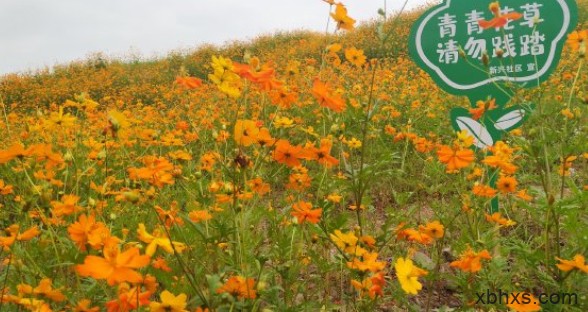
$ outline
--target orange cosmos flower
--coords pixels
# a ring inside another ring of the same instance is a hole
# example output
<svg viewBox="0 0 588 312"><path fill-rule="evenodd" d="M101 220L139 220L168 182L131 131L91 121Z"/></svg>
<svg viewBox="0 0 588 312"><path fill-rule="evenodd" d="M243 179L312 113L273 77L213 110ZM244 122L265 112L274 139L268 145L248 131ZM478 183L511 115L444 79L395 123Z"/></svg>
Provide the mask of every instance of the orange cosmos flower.
<svg viewBox="0 0 588 312"><path fill-rule="evenodd" d="M212 219L212 215L206 210L194 210L189 213L189 217L191 221L197 223L202 221L206 221Z"/></svg>
<svg viewBox="0 0 588 312"><path fill-rule="evenodd" d="M139 249L135 247L130 248L122 253L117 244L107 244L103 250L104 257L90 255L86 257L83 264L76 266L76 272L82 276L89 276L98 279L106 279L109 285L113 285L117 283L125 282L138 283L143 279L142 275L134 270L148 265L151 258L147 255L140 255Z"/></svg>
<svg viewBox="0 0 588 312"><path fill-rule="evenodd" d="M298 203L294 203L292 207L294 211L291 212L291 215L297 218L298 224L302 224L305 221L314 224L318 223L322 213L322 209L312 209L312 204L304 201L299 201Z"/></svg>
<svg viewBox="0 0 588 312"><path fill-rule="evenodd" d="M83 299L79 301L73 312L99 312L101 308L97 307L91 307L92 302L88 299Z"/></svg>
<svg viewBox="0 0 588 312"><path fill-rule="evenodd" d="M289 108L294 104L295 104L298 98L298 96L296 92L289 91L283 88L278 88L280 89L272 90L270 93L272 104L277 105L284 108Z"/></svg>
<svg viewBox="0 0 588 312"><path fill-rule="evenodd" d="M3 230L9 236L0 236L0 247L9 247L17 241L28 241L39 235L41 233L36 226L33 227L23 232L20 232L20 227L18 224L14 224Z"/></svg>
<svg viewBox="0 0 588 312"><path fill-rule="evenodd" d="M502 141L498 141L491 147L488 149L494 154L483 158L482 162L487 165L494 168L501 168L501 173L509 175L516 173L517 167L511 163L512 161L514 149L510 147Z"/></svg>
<svg viewBox="0 0 588 312"><path fill-rule="evenodd" d="M507 306L515 311L520 312L527 312L540 311L541 309L539 302L541 302L529 293L519 292L517 293L513 293L509 296Z"/></svg>
<svg viewBox="0 0 588 312"><path fill-rule="evenodd" d="M377 261L378 253L376 252L372 252L362 251L358 255L356 251L357 258L355 256L351 262L347 262L347 266L351 269L362 271L378 272L382 270L386 267L387 263L383 261Z"/></svg>
<svg viewBox="0 0 588 312"><path fill-rule="evenodd" d="M52 201L51 204L53 208L52 210L53 214L57 217L65 215L69 215L78 212L82 210L82 207L78 206L77 204L80 198L74 195L63 195L60 201Z"/></svg>
<svg viewBox="0 0 588 312"><path fill-rule="evenodd" d="M491 260L491 256L487 250L483 250L477 253L475 253L469 246L468 249L461 255L459 259L450 263L450 267L455 267L465 272L475 273L481 270L481 259Z"/></svg>
<svg viewBox="0 0 588 312"><path fill-rule="evenodd" d="M506 14L502 14L500 8L499 1L493 2L489 4L489 9L495 17L489 21L482 19L478 21L479 25L484 29L493 28L501 28L505 26L508 22L512 20L512 21L517 20L523 17L522 13L515 12L511 12Z"/></svg>
<svg viewBox="0 0 588 312"><path fill-rule="evenodd" d="M141 160L145 167L139 168L130 168L127 170L131 179L136 180L140 179L147 180L151 184L160 188L167 184L174 184L175 182L171 173L174 167L167 159L163 157L151 156L146 156Z"/></svg>
<svg viewBox="0 0 588 312"><path fill-rule="evenodd" d="M575 31L569 34L566 42L569 47L574 51L578 51L583 47L585 51L588 40L588 30L582 30L580 31Z"/></svg>
<svg viewBox="0 0 588 312"><path fill-rule="evenodd" d="M212 171L213 168L216 162L216 160L220 158L219 154L215 152L209 152L202 155L200 161L200 169L206 171Z"/></svg>
<svg viewBox="0 0 588 312"><path fill-rule="evenodd" d="M515 194L518 198L519 198L525 201L529 201L533 200L533 197L526 192L528 191L524 189L519 191Z"/></svg>
<svg viewBox="0 0 588 312"><path fill-rule="evenodd" d="M367 294L372 300L377 296L383 296L383 288L385 284L385 276L383 272L379 272L370 277L365 279L361 282L354 280L351 281L352 285L356 290L360 292L361 298Z"/></svg>
<svg viewBox="0 0 588 312"><path fill-rule="evenodd" d="M446 164L446 168L447 172L454 172L462 168L469 166L475 159L474 153L471 149L467 148L463 148L457 145L454 145L453 148L447 145L443 145L438 148L437 153L440 162Z"/></svg>
<svg viewBox="0 0 588 312"><path fill-rule="evenodd" d="M194 89L200 87L202 84L202 80L198 78L194 77L176 77L175 83L187 89Z"/></svg>
<svg viewBox="0 0 588 312"><path fill-rule="evenodd" d="M13 193L13 186L11 185L7 185L1 178L0 180L0 195L7 195Z"/></svg>
<svg viewBox="0 0 588 312"><path fill-rule="evenodd" d="M261 147L268 146L272 145L275 141L272 137L267 128L264 127L260 129L256 139L257 145L258 143Z"/></svg>
<svg viewBox="0 0 588 312"><path fill-rule="evenodd" d="M3 164L8 162L15 158L20 157L18 158L30 156L34 152L33 148L31 148L25 149L23 144L18 143L14 143L9 149L5 150L0 150L0 164Z"/></svg>
<svg viewBox="0 0 588 312"><path fill-rule="evenodd" d="M287 140L279 140L275 145L275 149L273 153L273 158L279 163L285 164L290 167L300 166L300 160L298 159L302 158L302 147L298 146L294 146L290 144Z"/></svg>
<svg viewBox="0 0 588 312"><path fill-rule="evenodd" d="M153 268L160 269L163 271L167 272L171 272L172 270L168 265L166 261L163 257L160 256L152 261L152 264L151 264Z"/></svg>
<svg viewBox="0 0 588 312"><path fill-rule="evenodd" d="M566 272L575 269L577 269L584 272L584 273L588 273L588 266L585 261L585 257L583 255L577 254L576 254L573 259L574 260L567 260L561 259L556 257L556 259L561 262L555 265L561 270Z"/></svg>
<svg viewBox="0 0 588 312"><path fill-rule="evenodd" d="M514 193L516 190L518 183L517 181L514 177L510 176L501 176L498 180L496 185L499 191L504 194L510 193Z"/></svg>
<svg viewBox="0 0 588 312"><path fill-rule="evenodd" d="M256 299L255 280L252 278L245 278L241 276L233 276L228 279L226 283L221 286L216 292L219 294L223 293L227 293L235 297L242 299Z"/></svg>
<svg viewBox="0 0 588 312"><path fill-rule="evenodd" d="M471 114L473 119L475 120L479 120L484 114L486 112L494 109L498 107L496 106L495 102L495 99L490 99L492 100L484 101L477 101L476 106L478 107L471 109L469 109L470 114Z"/></svg>
<svg viewBox="0 0 588 312"><path fill-rule="evenodd" d="M283 83L275 79L275 70L271 66L271 64L267 63L262 65L257 70L256 66L255 66L233 62L233 69L237 74L246 79L252 82L257 84L264 90L268 91L282 88ZM256 57L252 60L260 61Z"/></svg>
<svg viewBox="0 0 588 312"><path fill-rule="evenodd" d="M172 201L170 205L170 210L165 210L159 206L155 205L155 209L160 219L163 220L166 228L170 228L173 225L177 225L182 226L184 223L183 219L179 215L178 217L179 210L177 201Z"/></svg>
<svg viewBox="0 0 588 312"><path fill-rule="evenodd" d="M337 159L330 155L330 153L332 146L332 141L328 139L322 139L320 148L316 148L315 146L311 146L305 147L303 154L303 158L311 160L316 160L320 164L330 167L339 163Z"/></svg>
<svg viewBox="0 0 588 312"><path fill-rule="evenodd" d="M91 244L92 248L97 249L102 245L103 241L108 239L110 236L110 232L104 223L100 222L96 222L94 215L87 216L83 214L79 216L78 221L70 225L67 230L71 238L79 249L86 252L86 244Z"/></svg>
<svg viewBox="0 0 588 312"><path fill-rule="evenodd" d="M423 232L410 228L406 229L404 229L400 230L397 234L397 238L400 239L405 239L409 241L412 241L420 243L426 245L430 244L434 241L432 237L424 232Z"/></svg>
<svg viewBox="0 0 588 312"><path fill-rule="evenodd" d="M40 230L36 227L38 226L34 226L29 229L17 235L16 239L19 241L28 241L41 234Z"/></svg>
<svg viewBox="0 0 588 312"><path fill-rule="evenodd" d="M122 312L132 311L137 309L141 306L147 306L150 302L150 298L153 292L149 290L143 292L140 286L131 287L126 283L121 283L118 288L118 298L110 301L106 303L107 312Z"/></svg>
<svg viewBox="0 0 588 312"><path fill-rule="evenodd" d="M501 213L497 212L496 212L491 215L485 214L485 217L488 222L499 224L502 227L506 227L516 225L516 222L502 217Z"/></svg>
<svg viewBox="0 0 588 312"><path fill-rule="evenodd" d="M438 239L443 237L444 235L444 226L438 221L435 221L428 223L424 226L423 225L419 226L419 230L423 233L424 233L434 238Z"/></svg>
<svg viewBox="0 0 588 312"><path fill-rule="evenodd" d="M481 197L492 198L496 196L497 192L495 189L487 185L481 184L476 183L473 188L473 190L472 190L474 194Z"/></svg>
<svg viewBox="0 0 588 312"><path fill-rule="evenodd" d="M412 142L414 145L416 150L421 153L427 153L433 150L434 148L433 142L422 137L417 137L419 138L415 138Z"/></svg>
<svg viewBox="0 0 588 312"><path fill-rule="evenodd" d="M376 241L374 237L367 235L363 235L365 236L360 237L360 242L365 245L371 249L372 249L376 247L375 245Z"/></svg>
<svg viewBox="0 0 588 312"><path fill-rule="evenodd" d="M247 181L247 185L251 188L251 190L261 196L262 196L270 192L271 188L269 183L265 183L262 179L261 177L255 177L257 178Z"/></svg>
<svg viewBox="0 0 588 312"><path fill-rule="evenodd" d="M320 105L331 109L336 112L342 112L347 107L344 101L341 97L337 95L333 95L327 84L323 83L318 78L314 80L312 91L313 96L317 99Z"/></svg>
<svg viewBox="0 0 588 312"><path fill-rule="evenodd" d="M514 174L518 168L514 165L511 162L510 156L505 156L492 155L485 157L482 161L482 163L494 168L500 168L502 173L507 174Z"/></svg>
<svg viewBox="0 0 588 312"><path fill-rule="evenodd" d="M40 281L38 287L34 288L33 293L38 296L42 296L53 301L57 302L61 302L65 300L65 297L61 291L53 288L52 284L52 280L48 278L45 278Z"/></svg>
<svg viewBox="0 0 588 312"><path fill-rule="evenodd" d="M289 177L289 181L285 188L298 191L302 191L311 186L311 177L307 173L307 169L301 166L299 166L294 168L295 172L292 173Z"/></svg>
<svg viewBox="0 0 588 312"><path fill-rule="evenodd" d="M558 169L558 173L562 176L570 176L571 174L571 169L573 165L573 163L577 158L577 156L569 156L564 159L565 158L560 158L561 163Z"/></svg>
<svg viewBox="0 0 588 312"><path fill-rule="evenodd" d="M259 133L259 129L254 121L248 120L237 120L234 130L234 138L237 144L244 146L249 146L256 142Z"/></svg>

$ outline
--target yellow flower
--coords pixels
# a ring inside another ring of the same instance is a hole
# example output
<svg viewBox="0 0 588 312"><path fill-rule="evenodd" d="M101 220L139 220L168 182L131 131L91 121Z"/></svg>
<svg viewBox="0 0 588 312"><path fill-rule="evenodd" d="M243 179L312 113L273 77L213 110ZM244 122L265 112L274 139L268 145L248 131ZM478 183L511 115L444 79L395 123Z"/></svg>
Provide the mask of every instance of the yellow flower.
<svg viewBox="0 0 588 312"><path fill-rule="evenodd" d="M331 53L335 53L339 52L342 48L342 45L337 43L333 43L335 44L328 45L326 48L327 52Z"/></svg>
<svg viewBox="0 0 588 312"><path fill-rule="evenodd" d="M140 223L137 231L139 240L149 244L148 245L145 252L147 256L152 256L156 251L157 247L160 247L167 252L173 254L175 249L179 254L186 248L185 244L178 242L173 242L159 229L154 230L153 235L152 235L147 232L144 224Z"/></svg>
<svg viewBox="0 0 588 312"><path fill-rule="evenodd" d="M240 77L233 71L234 67L232 62L229 58L219 57L213 56L211 65L213 69L213 74L209 74L208 77L218 88L222 92L233 98L237 98L241 95L240 84Z"/></svg>
<svg viewBox="0 0 588 312"><path fill-rule="evenodd" d="M428 274L425 270L416 267L410 259L399 258L395 263L396 274L403 290L408 294L416 295L422 288L422 284L418 280L419 276L424 276Z"/></svg>
<svg viewBox="0 0 588 312"><path fill-rule="evenodd" d="M363 50L359 50L353 47L352 48L346 49L345 52L345 57L349 62L358 67L362 66L366 61L366 57L364 54Z"/></svg>
<svg viewBox="0 0 588 312"><path fill-rule="evenodd" d="M116 110L112 110L108 112L108 120L112 126L114 130L118 130L122 128L125 128L129 126L129 122L124 114Z"/></svg>
<svg viewBox="0 0 588 312"><path fill-rule="evenodd" d="M575 116L573 112L568 108L561 110L561 114L567 118L569 119L573 119Z"/></svg>
<svg viewBox="0 0 588 312"><path fill-rule="evenodd" d="M186 294L182 293L175 297L172 293L166 290L160 294L161 303L157 302L150 302L150 312L185 312L189 311L185 309L187 304L186 300L187 298Z"/></svg>
<svg viewBox="0 0 588 312"><path fill-rule="evenodd" d="M343 233L339 230L334 230L334 234L330 234L330 237L332 240L339 248L348 253L354 253L358 240L358 239L354 234L353 232Z"/></svg>
<svg viewBox="0 0 588 312"><path fill-rule="evenodd" d="M293 120L286 117L277 117L274 122L274 126L277 128L287 128L292 127L294 122Z"/></svg>
<svg viewBox="0 0 588 312"><path fill-rule="evenodd" d="M460 146L466 148L471 146L474 142L474 138L470 135L468 131L464 130L457 132L457 138L456 143Z"/></svg>
<svg viewBox="0 0 588 312"><path fill-rule="evenodd" d="M59 112L51 112L48 121L47 119L49 128L53 129L54 128L60 128L64 129L72 127L74 125L77 118L68 113L64 114L63 107L62 105L59 109Z"/></svg>
<svg viewBox="0 0 588 312"><path fill-rule="evenodd" d="M355 149L360 148L362 146L362 142L359 140L355 138L350 139L352 140L348 140L345 142L350 148Z"/></svg>
<svg viewBox="0 0 588 312"><path fill-rule="evenodd" d="M229 58L221 57L223 56L215 57L217 56L212 56L212 61L211 65L215 72L218 72L223 73L226 71L233 71L233 63Z"/></svg>
<svg viewBox="0 0 588 312"><path fill-rule="evenodd" d="M327 200L334 203L340 203L342 198L342 196L337 194L331 194L327 196Z"/></svg>
<svg viewBox="0 0 588 312"><path fill-rule="evenodd" d="M335 12L330 14L333 19L337 22L337 29L352 30L356 21L352 18L347 15L347 10L343 4L337 2Z"/></svg>

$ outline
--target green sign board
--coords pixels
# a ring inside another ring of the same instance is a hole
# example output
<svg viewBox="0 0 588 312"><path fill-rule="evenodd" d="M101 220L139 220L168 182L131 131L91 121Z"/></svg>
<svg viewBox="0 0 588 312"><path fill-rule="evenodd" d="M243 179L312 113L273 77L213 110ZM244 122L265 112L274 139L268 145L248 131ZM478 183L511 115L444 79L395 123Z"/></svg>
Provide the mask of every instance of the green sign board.
<svg viewBox="0 0 588 312"><path fill-rule="evenodd" d="M435 6L422 15L412 28L409 45L411 56L421 68L428 72L438 85L449 93L468 96L473 109L454 108L451 113L453 127L457 130L466 130L475 138L474 145L479 148L491 146L500 139L503 133L521 125L530 113L531 105L507 105L512 95L513 85L520 87L534 87L547 78L557 65L568 33L575 28L577 21L577 6L574 0L505 0L498 2L483 0L445 0L442 4Z"/></svg>

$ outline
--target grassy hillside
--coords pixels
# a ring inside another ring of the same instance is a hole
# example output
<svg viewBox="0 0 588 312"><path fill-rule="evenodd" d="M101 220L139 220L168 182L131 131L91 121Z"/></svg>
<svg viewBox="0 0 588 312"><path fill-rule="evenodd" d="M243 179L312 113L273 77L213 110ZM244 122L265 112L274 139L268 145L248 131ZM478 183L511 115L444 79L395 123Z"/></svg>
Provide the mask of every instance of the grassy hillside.
<svg viewBox="0 0 588 312"><path fill-rule="evenodd" d="M5 103L36 103L36 105L46 105L52 103L61 103L79 93L84 92L94 99L99 100L106 96L110 98L116 96L127 102L141 101L145 103L154 103L162 100L161 86L168 86L182 70L189 75L205 79L210 71L209 63L213 55L223 55L237 61L242 61L244 54L248 52L264 60L271 60L277 64L276 68L285 68L288 61L297 61L304 63L313 60L318 62L325 47L329 42L338 42L345 46L354 46L364 50L368 57L395 56L406 56L407 37L410 25L419 13L415 12L404 16L394 38L380 51L373 50L376 46L375 23L364 23L353 32L327 35L313 32L302 31L284 32L261 36L248 42L235 42L222 46L204 45L189 53L170 53L166 58L154 60L124 60L110 59L98 54L84 61L56 66L50 71L41 71L29 74L7 75L1 79L0 90Z"/></svg>
<svg viewBox="0 0 588 312"><path fill-rule="evenodd" d="M514 94L509 104L498 107L491 97L474 102L443 92L407 55L407 35L420 10L365 24L348 31L278 33L218 47L205 45L189 53L172 53L159 60L108 59L98 55L84 61L58 66L49 72L5 75L0 83L0 310L6 311L410 311L587 311L588 264L588 74L580 40L566 44L559 66L545 83L529 90L511 84L500 85ZM530 117L520 128L503 130L491 147L474 147L485 129L453 131L449 111L463 111L462 122L472 125L510 123L495 113L522 107ZM579 37L586 33L588 1L581 0ZM378 28L393 35L383 42L378 35ZM490 300L502 293L510 302ZM482 62L475 67L489 72ZM514 297L530 301L513 303Z"/></svg>
<svg viewBox="0 0 588 312"><path fill-rule="evenodd" d="M394 38L382 46L378 45L374 22L363 23L354 32L325 35L320 33L302 31L282 32L261 36L250 41L228 43L223 46L204 45L189 53L181 52L171 53L163 59L149 60L134 59L130 60L112 59L98 54L84 61L59 65L48 71L40 71L33 73L6 75L0 79L0 92L3 96L5 103L36 103L36 105L46 105L50 103L61 103L81 92L89 94L91 98L99 100L106 96L111 98L115 95L122 98L125 102L140 100L144 103L154 103L162 100L158 86L169 85L182 70L189 75L205 79L211 68L207 65L213 55L223 55L240 62L247 51L262 59L275 61L277 68L284 68L290 60L305 62L310 60L319 61L324 48L329 42L337 42L345 46L353 46L363 50L368 58L377 57L407 57L407 38L411 26L423 10L416 10L409 13L404 13L397 26L393 25L391 19L385 28L395 27ZM588 0L578 0L580 22L585 24L588 14Z"/></svg>

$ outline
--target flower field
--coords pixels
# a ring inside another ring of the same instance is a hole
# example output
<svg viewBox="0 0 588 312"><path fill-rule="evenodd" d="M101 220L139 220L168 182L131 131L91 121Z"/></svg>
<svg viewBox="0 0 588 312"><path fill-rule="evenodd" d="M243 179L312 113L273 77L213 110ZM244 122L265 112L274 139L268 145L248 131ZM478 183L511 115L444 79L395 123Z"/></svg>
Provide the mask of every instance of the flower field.
<svg viewBox="0 0 588 312"><path fill-rule="evenodd" d="M421 10L390 16L378 14L372 22L359 24L343 4L325 1L331 12L325 33L301 32L281 33L219 47L207 45L189 53L173 53L161 60L113 60L100 56L43 71L0 77L0 311L519 311L588 311L588 67L586 53L588 42L587 1L579 1L579 28L568 36L559 66L548 80L532 90L512 87L514 104L534 106L533 113L522 127L508 132L490 148L473 148L474 139L466 132L453 132L449 116L450 109L463 106L476 121L494 109L494 99L482 99L472 108L466 98L446 94L408 57L408 33ZM541 294L568 294L571 301L540 301ZM480 301L480 294L505 293L503 302ZM499 210L490 209L497 198Z"/></svg>

